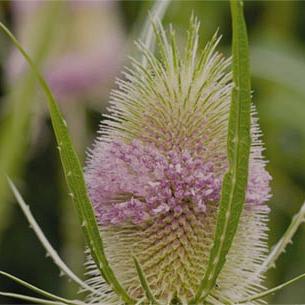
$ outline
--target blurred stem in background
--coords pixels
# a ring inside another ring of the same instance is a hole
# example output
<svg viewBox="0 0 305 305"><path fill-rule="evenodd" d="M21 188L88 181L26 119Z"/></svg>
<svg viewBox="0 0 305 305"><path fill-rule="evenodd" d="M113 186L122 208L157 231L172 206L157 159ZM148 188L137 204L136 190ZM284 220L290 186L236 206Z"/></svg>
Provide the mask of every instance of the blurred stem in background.
<svg viewBox="0 0 305 305"><path fill-rule="evenodd" d="M295 50L288 52L283 51L278 44L271 46L257 45L251 47L252 67L252 74L256 77L278 85L284 87L297 93L305 99L304 72L305 74L305 56L301 56L302 50Z"/></svg>
<svg viewBox="0 0 305 305"><path fill-rule="evenodd" d="M9 89L2 104L0 143L0 234L6 227L9 221L9 216L10 206L8 203L9 199L9 195L7 183L5 176L8 175L15 180L22 175L24 164L27 158L27 153L31 136L32 116L32 112L36 106L34 102L37 101L36 96L37 95L36 82L32 75L32 73L26 70L12 83L8 87L14 87ZM30 41L32 57L39 66L41 66L46 57L53 38L55 33L55 27L56 21L61 5L60 1L48 2L41 14L31 21L31 26L35 32Z"/></svg>

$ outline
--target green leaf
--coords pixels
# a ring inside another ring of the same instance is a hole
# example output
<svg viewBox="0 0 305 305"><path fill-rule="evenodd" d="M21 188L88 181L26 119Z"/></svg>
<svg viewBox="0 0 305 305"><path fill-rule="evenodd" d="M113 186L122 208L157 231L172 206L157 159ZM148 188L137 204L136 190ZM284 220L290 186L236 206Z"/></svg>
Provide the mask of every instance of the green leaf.
<svg viewBox="0 0 305 305"><path fill-rule="evenodd" d="M215 285L218 275L222 269L236 233L244 203L248 176L248 165L251 141L250 134L250 113L251 109L250 80L248 46L246 26L243 14L242 1L236 0L231 0L231 6L233 37L232 47L233 63L233 75L234 87L232 93L232 97L229 120L227 149L228 153L229 168L223 179L221 198L218 214L213 246L211 250L206 272L195 296L191 303L196 303L207 297L211 290Z"/></svg>
<svg viewBox="0 0 305 305"><path fill-rule="evenodd" d="M1 292L0 290L0 296L3 296L13 298L30 302L33 304L37 304L42 305L40 304L53 305L63 305L66 303L61 302L46 300L47 299L38 298L20 294L13 293L7 292Z"/></svg>
<svg viewBox="0 0 305 305"><path fill-rule="evenodd" d="M21 209L28 221L31 227L35 233L37 237L47 252L48 255L59 268L61 272L62 272L82 288L88 291L90 291L96 294L100 294L95 289L89 286L84 282L74 273L70 269L64 262L49 242L33 216L28 205L24 201L20 193L11 180L8 179L9 184L12 191Z"/></svg>
<svg viewBox="0 0 305 305"><path fill-rule="evenodd" d="M39 294L52 300L54 300L65 304L72 305L76 305L83 304L82 302L75 300L69 300L58 296L41 289L37 287L10 274L5 272L0 271L0 275L1 275L8 278L25 287Z"/></svg>
<svg viewBox="0 0 305 305"><path fill-rule="evenodd" d="M252 296L243 300L239 301L238 304L241 304L250 302L265 297L274 293L304 278L305 278L305 273L302 274L290 280L275 287L267 290L258 294Z"/></svg>
<svg viewBox="0 0 305 305"><path fill-rule="evenodd" d="M157 305L158 303L150 289L145 276L141 267L136 257L133 257L133 258L138 276L142 287L149 302L151 304Z"/></svg>
<svg viewBox="0 0 305 305"><path fill-rule="evenodd" d="M304 221L305 223L305 201L297 214L295 214L289 226L281 238L276 245L275 245L270 253L264 262L261 266L257 273L259 274L264 272L268 270L275 265L275 263L278 258L285 250L289 243L292 243L292 239L299 227Z"/></svg>
<svg viewBox="0 0 305 305"><path fill-rule="evenodd" d="M101 234L97 224L93 208L88 196L84 179L82 168L78 157L72 144L68 131L66 122L65 122L52 93L49 87L39 71L29 56L9 30L0 22L0 28L11 40L23 56L30 66L40 85L47 98L50 115L57 142L61 160L67 184L70 190L70 194L77 208L83 232L85 236L91 254L96 264L106 281L110 284L112 288L122 299L126 304L133 304L134 302L120 284L112 270L105 255Z"/></svg>

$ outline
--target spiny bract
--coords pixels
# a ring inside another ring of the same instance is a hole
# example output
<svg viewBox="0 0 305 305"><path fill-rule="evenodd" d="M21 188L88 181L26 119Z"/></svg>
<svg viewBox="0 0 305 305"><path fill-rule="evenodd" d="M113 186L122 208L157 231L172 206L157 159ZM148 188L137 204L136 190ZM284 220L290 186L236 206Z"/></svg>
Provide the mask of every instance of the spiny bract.
<svg viewBox="0 0 305 305"><path fill-rule="evenodd" d="M132 69L126 69L123 80L118 81L119 88L113 91L108 119L102 122L100 134L87 164L86 176L89 193L93 203L103 236L107 256L116 275L131 297L138 301L145 299L132 257L136 257L143 269L152 293L161 304L169 304L174 298L185 305L193 297L204 274L213 239L222 180L226 168L228 119L232 86L231 74L228 70L230 66L230 59L225 59L221 53L215 51L219 40L215 35L202 52L198 52L198 21L192 17L183 54L179 54L172 28L167 35L161 25L155 26L158 49L156 56L139 42L139 47L145 57L146 65L132 59ZM269 182L271 178L265 169L259 131L256 120L252 114L252 143L249 179L245 205L238 231L220 276L209 300L210 304L223 304L217 300L226 299L237 301L262 289L262 278L256 271L266 256L266 245L268 210L266 203L270 196ZM103 296L91 296L91 301L109 304L122 304L118 296L109 288L89 261L89 284L95 286ZM253 301L246 304L256 304L262 301Z"/></svg>

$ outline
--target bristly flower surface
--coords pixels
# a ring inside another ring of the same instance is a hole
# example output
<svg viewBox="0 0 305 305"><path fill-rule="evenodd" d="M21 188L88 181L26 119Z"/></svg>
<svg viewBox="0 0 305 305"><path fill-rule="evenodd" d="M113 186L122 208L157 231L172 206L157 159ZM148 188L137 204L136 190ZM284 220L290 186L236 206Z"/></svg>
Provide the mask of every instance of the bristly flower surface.
<svg viewBox="0 0 305 305"><path fill-rule="evenodd" d="M175 35L171 29L167 35L162 26L155 27L159 51L155 56L140 43L139 47L146 59L147 65L132 59L132 68L125 70L124 79L118 81L118 89L113 91L108 119L103 121L99 136L87 162L86 177L90 196L93 203L103 236L107 256L116 275L131 297L138 301L145 300L145 294L138 278L133 260L134 255L141 265L152 293L161 304L169 304L174 298L185 305L193 297L204 274L213 240L217 211L219 204L222 179L227 167L227 133L232 84L229 59L225 59L221 53L215 51L219 40L215 35L202 52L198 52L198 22L192 19L184 51L180 54L175 42ZM245 298L262 289L262 278L256 272L266 256L267 249L266 240L269 209L266 204L270 196L270 176L265 169L259 130L256 120L252 115L252 143L246 204L237 233L223 269L209 298L210 304L223 304L221 300L227 299L233 302ZM95 286L104 297L91 295L90 299L93 303L124 304L107 285L89 260L88 265L90 278L87 283ZM257 304L262 301L252 301L246 304Z"/></svg>

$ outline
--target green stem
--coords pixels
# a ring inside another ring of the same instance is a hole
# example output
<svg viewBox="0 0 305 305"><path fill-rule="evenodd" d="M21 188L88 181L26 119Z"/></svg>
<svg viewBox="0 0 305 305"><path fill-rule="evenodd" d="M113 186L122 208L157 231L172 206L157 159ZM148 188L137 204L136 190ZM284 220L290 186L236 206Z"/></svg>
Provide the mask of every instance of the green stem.
<svg viewBox="0 0 305 305"><path fill-rule="evenodd" d="M239 222L245 199L248 175L248 164L251 144L250 131L251 95L248 42L246 26L243 13L243 3L239 0L231 0L232 30L233 28L232 50L233 60L233 77L234 87L232 91L232 96L229 119L227 147L228 154L229 168L223 179L221 198L219 205L214 242L210 254L207 268L203 278L194 297L191 301L191 304L196 304L203 301L214 287L217 279L224 265L238 227Z"/></svg>
<svg viewBox="0 0 305 305"><path fill-rule="evenodd" d="M248 298L242 300L237 303L240 304L241 304L253 301L265 297L274 293L304 278L305 278L305 273L304 273L288 281L273 288L265 291L261 293L254 295Z"/></svg>
<svg viewBox="0 0 305 305"><path fill-rule="evenodd" d="M105 254L101 233L97 224L92 205L88 196L82 168L78 157L71 140L66 123L60 111L53 94L40 72L29 56L11 32L0 22L0 27L3 33L7 35L29 64L41 87L47 98L50 116L56 139L67 184L70 190L70 194L77 208L85 237L92 256L101 274L114 291L120 296L125 303L130 304L134 304L134 300L130 298L128 294L119 282L109 264Z"/></svg>

